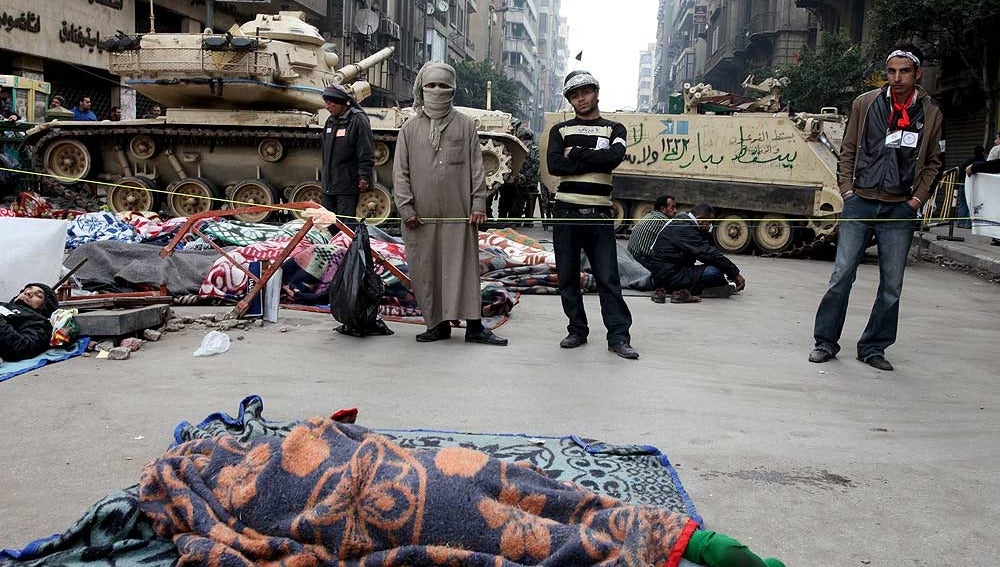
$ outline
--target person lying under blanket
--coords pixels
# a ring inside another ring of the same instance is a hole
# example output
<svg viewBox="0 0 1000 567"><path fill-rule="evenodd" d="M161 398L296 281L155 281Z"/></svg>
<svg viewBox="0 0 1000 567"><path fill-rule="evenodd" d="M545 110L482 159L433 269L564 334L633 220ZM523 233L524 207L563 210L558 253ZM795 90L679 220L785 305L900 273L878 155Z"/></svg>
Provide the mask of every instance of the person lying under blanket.
<svg viewBox="0 0 1000 567"><path fill-rule="evenodd" d="M677 566L682 559L711 567L785 567L778 559L762 559L730 537L701 529L691 517L661 507L628 504L546 476L543 470L525 464L498 460L478 451L460 447L410 450L364 428L315 417L295 427L286 438L262 436L244 444L231 435L197 440L178 445L145 466L139 488L141 510L150 518L157 534L173 541L181 557L178 565L246 565L250 564L403 566L410 565L487 566L543 565L548 566L627 565Z"/></svg>

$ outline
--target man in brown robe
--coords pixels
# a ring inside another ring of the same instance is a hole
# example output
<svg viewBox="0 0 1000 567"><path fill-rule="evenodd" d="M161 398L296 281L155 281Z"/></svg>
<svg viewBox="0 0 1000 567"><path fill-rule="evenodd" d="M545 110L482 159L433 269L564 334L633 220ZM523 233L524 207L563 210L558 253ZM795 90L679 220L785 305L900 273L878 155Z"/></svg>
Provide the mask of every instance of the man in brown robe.
<svg viewBox="0 0 1000 567"><path fill-rule="evenodd" d="M428 329L416 337L417 342L431 342L450 338L452 321L463 319L467 321L466 342L505 346L509 342L483 326L481 319L481 296L479 272L478 226L486 220L486 190L481 152L474 120L453 109L456 75L452 67L444 63L427 62L417 75L414 88L414 106L416 116L407 121L400 131L394 156L393 193L398 212L403 221L402 231L413 290Z"/></svg>

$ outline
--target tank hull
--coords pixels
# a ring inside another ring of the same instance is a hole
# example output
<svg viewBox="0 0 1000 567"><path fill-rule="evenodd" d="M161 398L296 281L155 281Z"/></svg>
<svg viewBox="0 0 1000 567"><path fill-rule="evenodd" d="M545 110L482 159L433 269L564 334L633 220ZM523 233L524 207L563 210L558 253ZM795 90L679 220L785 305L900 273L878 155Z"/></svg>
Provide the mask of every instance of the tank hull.
<svg viewBox="0 0 1000 567"><path fill-rule="evenodd" d="M67 184L90 182L107 193L110 209L117 211L146 208L181 217L210 209L320 199L321 137L325 113L318 115L296 111L288 112L172 109L164 118L115 122L55 122L36 127L27 134L35 170L48 175L48 179ZM372 223L380 223L392 215L392 158L399 129L408 114L398 109L365 109L372 121L376 148L375 189L360 202L358 216L373 215ZM506 169L495 176L497 184L504 182L522 163L527 152L515 137L499 132L480 132L486 162L497 150L488 150L487 145L507 153ZM241 220L263 221L267 215L252 215ZM123 179L128 188L117 187ZM372 206L375 214L362 209Z"/></svg>

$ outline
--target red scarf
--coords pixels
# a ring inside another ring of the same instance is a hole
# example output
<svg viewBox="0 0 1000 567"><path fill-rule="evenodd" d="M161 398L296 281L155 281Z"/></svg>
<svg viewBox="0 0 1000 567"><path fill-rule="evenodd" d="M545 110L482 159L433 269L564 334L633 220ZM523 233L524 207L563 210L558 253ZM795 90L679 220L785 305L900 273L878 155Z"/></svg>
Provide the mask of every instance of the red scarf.
<svg viewBox="0 0 1000 567"><path fill-rule="evenodd" d="M915 96L915 91L909 96L904 99L904 102L898 102L891 88L889 92L891 98L892 106L892 110L890 114L888 122L890 127L899 130L907 128L912 123L907 110L910 102ZM897 120L897 112L899 115Z"/></svg>

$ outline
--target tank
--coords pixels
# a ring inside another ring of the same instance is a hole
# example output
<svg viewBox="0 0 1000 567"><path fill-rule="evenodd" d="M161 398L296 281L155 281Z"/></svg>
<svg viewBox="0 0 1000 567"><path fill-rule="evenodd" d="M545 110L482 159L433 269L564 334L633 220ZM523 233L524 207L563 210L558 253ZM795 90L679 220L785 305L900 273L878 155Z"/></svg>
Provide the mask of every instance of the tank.
<svg viewBox="0 0 1000 567"><path fill-rule="evenodd" d="M103 45L109 53L109 72L124 77L124 84L169 108L164 117L111 122L54 122L40 125L27 133L35 169L62 184L84 186L93 181L103 182L111 211L160 210L173 216L186 216L218 208L225 206L266 205L320 199L321 132L329 113L323 108L322 91L327 84L342 84L361 102L371 94L371 85L363 80L368 69L392 57L395 47L388 47L352 65L339 66L339 56L300 12L283 12L262 15L227 32L120 34ZM412 109L364 107L374 133L376 168L372 187L360 198L358 213L378 225L393 215L391 160L400 126L414 113ZM477 119L490 188L497 186L519 169L528 151L513 134L511 115L461 108ZM242 221L263 222L273 211L237 215Z"/></svg>
<svg viewBox="0 0 1000 567"><path fill-rule="evenodd" d="M729 253L744 253L754 248L763 254L788 254L806 251L832 241L843 205L836 179L836 167L846 118L831 108L816 114L803 113L792 115L779 112L781 82L771 79L755 85L750 77L744 86L762 96L748 97L715 91L710 85L689 85L670 101L675 114L601 113L604 117L622 123L628 132L626 160L614 171L614 214L621 233L652 210L655 198L670 193L682 207L706 202L717 208L718 220L713 234L719 247ZM543 159L541 180L549 192L554 194L559 180L549 173ZM574 115L570 111L545 114L546 129ZM548 139L542 135L542 156Z"/></svg>

